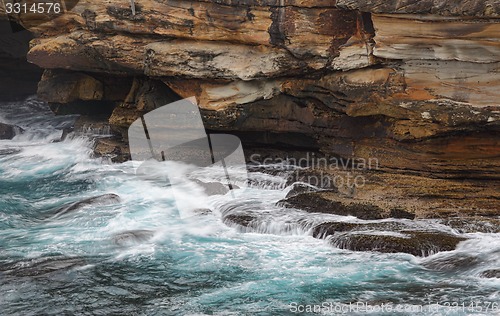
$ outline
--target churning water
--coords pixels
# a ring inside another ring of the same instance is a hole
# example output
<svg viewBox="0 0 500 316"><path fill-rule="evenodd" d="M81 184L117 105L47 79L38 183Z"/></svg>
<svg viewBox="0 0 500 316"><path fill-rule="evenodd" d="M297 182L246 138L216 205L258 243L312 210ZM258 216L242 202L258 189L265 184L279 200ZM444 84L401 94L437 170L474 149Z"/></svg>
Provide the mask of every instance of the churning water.
<svg viewBox="0 0 500 316"><path fill-rule="evenodd" d="M0 142L0 315L86 314L107 315L291 315L297 311L314 309L321 314L365 314L365 309L377 315L393 314L406 315L498 315L500 296L500 279L479 277L484 270L500 268L500 234L468 234L469 240L461 243L456 250L421 258L406 254L383 254L371 252L354 252L335 248L323 240L313 238L308 227L326 220L356 221L356 218L319 214L307 214L299 210L285 209L275 205L290 189L280 177L257 172L249 173L253 185L234 198L227 195L205 196L200 188L192 188L176 198L192 206L193 213L181 216L167 183L135 176L135 163L112 164L91 157L91 140L84 137L70 137L59 143L62 128L72 125L73 117L54 117L43 103L32 98L22 102L1 104L0 121L19 125L26 130L24 134ZM221 219L230 212L252 214L259 221L254 230L226 226ZM437 265L440 269L431 269L432 262L461 262L470 264ZM443 230L451 230L434 222L427 222ZM172 172L182 169L172 165Z"/></svg>

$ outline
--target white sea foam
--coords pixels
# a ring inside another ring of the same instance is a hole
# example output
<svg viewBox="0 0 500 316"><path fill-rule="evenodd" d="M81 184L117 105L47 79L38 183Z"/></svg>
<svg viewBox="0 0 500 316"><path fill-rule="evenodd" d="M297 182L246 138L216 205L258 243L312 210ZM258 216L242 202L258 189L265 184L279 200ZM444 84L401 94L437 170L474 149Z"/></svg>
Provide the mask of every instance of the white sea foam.
<svg viewBox="0 0 500 316"><path fill-rule="evenodd" d="M202 170L176 163L168 163L144 177L135 175L139 163L106 164L99 160L90 158L91 144L87 138L76 138L57 143L49 143L57 134L57 130L39 134L36 123L34 130L0 145L20 147L23 151L0 158L1 179L12 188L9 197L0 197L1 208L0 259L33 258L50 255L81 256L89 261L77 282L62 283L68 288L80 286L84 292L67 294L101 297L107 281L126 285L139 297L148 297L143 307L152 313L185 308L186 314L203 314L207 305L243 315L267 310L271 314L286 313L292 301L317 303L327 299L333 302L397 300L411 306L458 299L499 301L499 279L480 277L485 270L498 268L500 257L500 234L463 234L469 239L459 244L456 250L419 258L406 254L383 254L372 252L356 252L334 248L328 241L312 238L312 228L323 222L369 223L392 222L403 223L414 229L428 229L456 233L450 228L435 221L386 220L365 222L354 217L305 212L297 209L288 209L276 204L290 191L283 176L256 172L250 174L250 186L234 197L229 194L208 196L192 179L225 181L215 167ZM62 205L106 193L120 195L121 202L113 205L89 205L72 214L55 220L33 221L29 216L43 215ZM26 304L54 304L41 290L24 279L16 284L16 291L31 293L25 299ZM149 240L122 246L113 243L113 237L122 231L146 230L154 232ZM451 271L439 271L425 266L466 256L478 259L476 264ZM226 225L221 220L229 215L247 215L255 218L248 227ZM242 188L245 184L246 170L234 165L231 171ZM162 176L181 180L178 192L172 191L168 180ZM0 292L5 293L12 290L12 284L0 283ZM18 302L13 294L2 297L6 304ZM151 287L154 293L141 294L137 288ZM114 270L118 267L131 267L122 274ZM194 211L198 208L210 209L203 215ZM188 211L185 215L179 212L179 205ZM440 315L445 309L441 308L433 315ZM389 234L386 230L369 233ZM168 286L173 295L163 292ZM111 302L116 297L106 296ZM390 234L401 237L396 231ZM99 277L92 278L94 271ZM40 191L48 196L39 196Z"/></svg>

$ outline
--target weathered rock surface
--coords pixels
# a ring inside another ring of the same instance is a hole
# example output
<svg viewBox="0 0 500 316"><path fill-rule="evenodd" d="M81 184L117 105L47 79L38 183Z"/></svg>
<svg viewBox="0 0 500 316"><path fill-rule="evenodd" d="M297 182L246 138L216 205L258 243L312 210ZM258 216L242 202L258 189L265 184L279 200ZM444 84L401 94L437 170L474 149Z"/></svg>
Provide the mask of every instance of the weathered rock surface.
<svg viewBox="0 0 500 316"><path fill-rule="evenodd" d="M410 219L441 219L442 223L464 233L475 232L497 232L499 223L497 218L500 211L500 203L498 203L498 193L500 189L500 181L493 179L488 180L462 179L440 179L420 174L416 175L405 173L393 173L372 171L320 169L316 170L306 170L305 174L315 175L319 178L334 180L337 190L297 194L280 202L283 206L300 209L310 212L315 212L355 216L362 219L397 218ZM353 181L357 176L361 176L358 182Z"/></svg>
<svg viewBox="0 0 500 316"><path fill-rule="evenodd" d="M445 16L464 16L487 17L496 17L500 16L500 9L496 0L474 1L476 0L463 0L452 2L444 0L436 0L416 1L412 0L396 1L372 0L337 0L336 3L338 7L354 10L359 10L364 12L385 13L402 13L406 14L410 13L423 14L437 14Z"/></svg>
<svg viewBox="0 0 500 316"><path fill-rule="evenodd" d="M403 15L380 15L376 14L372 16L375 27L375 43L374 55L383 58L417 60L454 60L479 63L494 63L500 61L500 45L498 35L500 28L498 21L485 19L443 18L439 16Z"/></svg>

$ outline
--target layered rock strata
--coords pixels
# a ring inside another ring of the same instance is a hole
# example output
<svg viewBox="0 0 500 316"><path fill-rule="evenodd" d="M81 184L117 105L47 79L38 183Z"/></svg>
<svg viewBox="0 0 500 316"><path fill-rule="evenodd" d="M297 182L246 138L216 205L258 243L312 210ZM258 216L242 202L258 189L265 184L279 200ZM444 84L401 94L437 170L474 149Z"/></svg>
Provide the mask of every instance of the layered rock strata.
<svg viewBox="0 0 500 316"><path fill-rule="evenodd" d="M434 178L449 180L440 190L451 194L426 195L424 189L409 198L405 189L397 190L386 199L409 205L442 199L451 203L425 209L430 212L455 207L450 201L464 199L474 188L468 183L462 193L452 189L467 180L478 181L492 192L477 199L481 212L475 213L460 203L460 212L492 216L499 212L498 191L500 164L500 32L500 9L495 1L462 0L454 3L441 0L423 1L322 0L316 1L276 0L223 1L135 0L135 16L128 1L109 0L103 1L81 0L71 11L52 21L29 28L37 36L31 43L28 60L46 70L39 87L39 96L50 102L57 113L81 112L106 116L118 139L126 141L128 126L143 114L180 98L195 97L201 109L207 130L233 132L241 137L246 148L270 158L281 149L289 156L292 152L311 151L346 160L377 159L377 170L369 173L369 183L380 172L380 186L372 192L380 192L395 182L395 187L417 186L422 188L440 183ZM120 160L127 159L121 144L108 140L98 144L98 151ZM30 16L22 15L17 19L29 26ZM340 202L342 196L328 198Z"/></svg>

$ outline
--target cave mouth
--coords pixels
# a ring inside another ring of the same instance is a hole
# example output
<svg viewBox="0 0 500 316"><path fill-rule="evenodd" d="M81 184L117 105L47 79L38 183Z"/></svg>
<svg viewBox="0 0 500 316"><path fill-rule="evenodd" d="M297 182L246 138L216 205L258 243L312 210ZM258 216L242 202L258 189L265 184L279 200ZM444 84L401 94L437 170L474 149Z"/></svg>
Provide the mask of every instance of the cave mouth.
<svg viewBox="0 0 500 316"><path fill-rule="evenodd" d="M37 90L37 86L42 74L42 69L35 65L28 62L26 56L29 49L29 43L33 37L32 33L25 29L20 25L14 22L6 20L0 20L0 101L12 101L24 99L28 96L36 94Z"/></svg>

